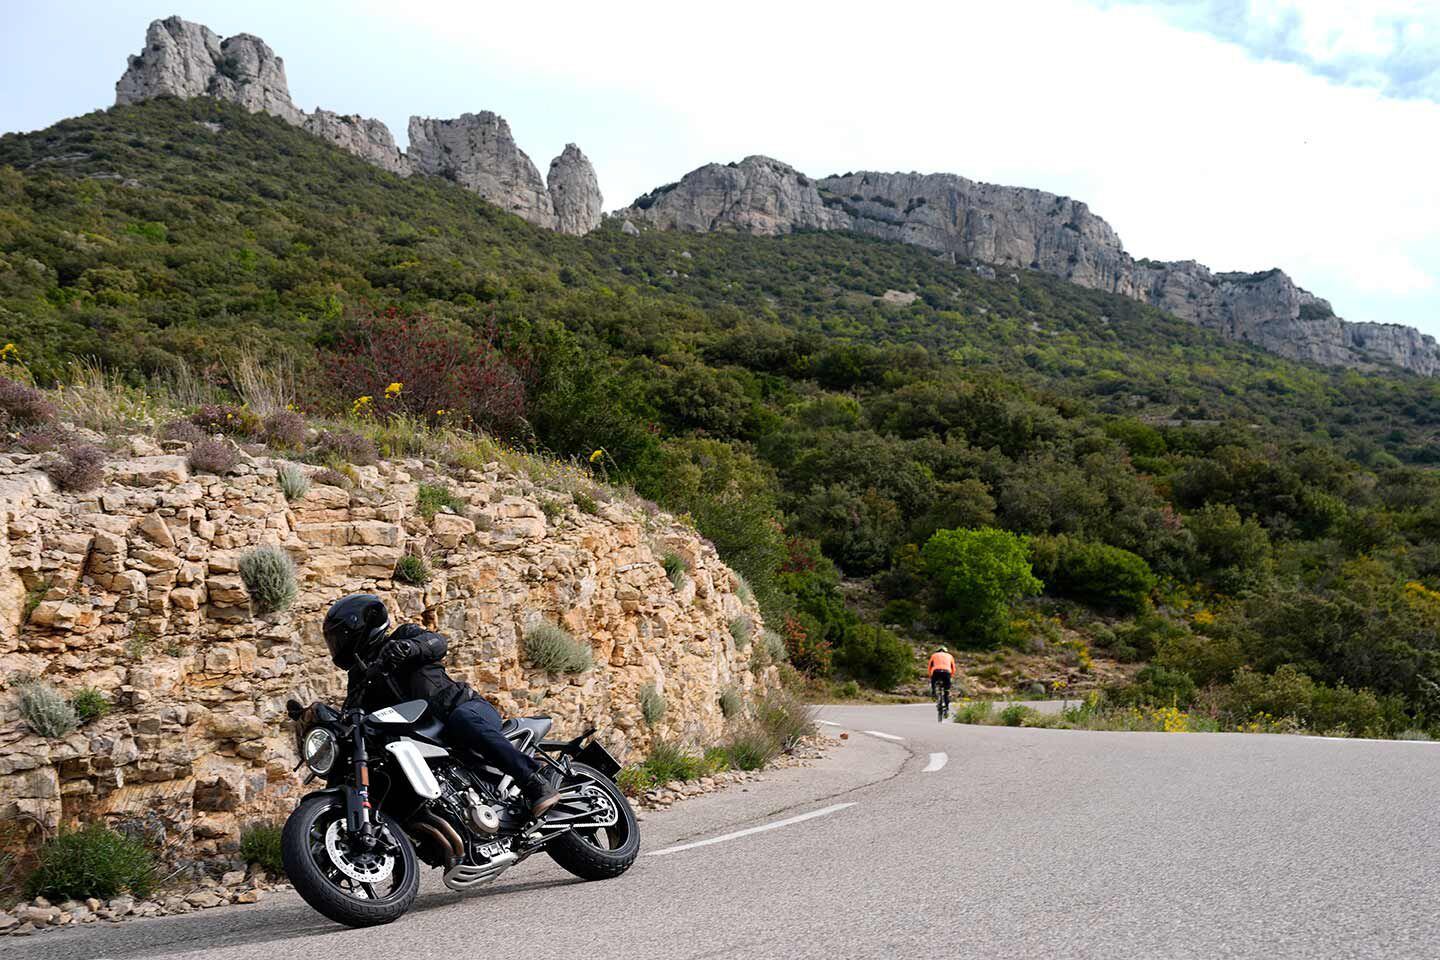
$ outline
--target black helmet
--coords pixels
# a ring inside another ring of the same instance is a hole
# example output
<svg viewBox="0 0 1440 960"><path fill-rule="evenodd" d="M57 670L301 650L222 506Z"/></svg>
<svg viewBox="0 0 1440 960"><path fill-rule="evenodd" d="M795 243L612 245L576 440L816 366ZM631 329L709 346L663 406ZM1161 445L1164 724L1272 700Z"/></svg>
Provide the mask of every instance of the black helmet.
<svg viewBox="0 0 1440 960"><path fill-rule="evenodd" d="M380 599L372 594L351 594L335 602L328 611L323 622L323 634L333 662L342 669L349 670L357 664L357 657L367 656L372 646L387 635L389 624L388 612Z"/></svg>

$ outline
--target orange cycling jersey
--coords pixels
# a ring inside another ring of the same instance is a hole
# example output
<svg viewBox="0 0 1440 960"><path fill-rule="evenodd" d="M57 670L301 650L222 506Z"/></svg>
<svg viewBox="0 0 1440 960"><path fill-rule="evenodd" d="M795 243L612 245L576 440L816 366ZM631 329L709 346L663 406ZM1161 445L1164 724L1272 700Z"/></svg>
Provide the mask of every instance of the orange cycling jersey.
<svg viewBox="0 0 1440 960"><path fill-rule="evenodd" d="M928 675L931 676L938 670L943 670L949 672L953 677L956 672L956 666L954 658L950 654L943 652L936 652L929 658Z"/></svg>

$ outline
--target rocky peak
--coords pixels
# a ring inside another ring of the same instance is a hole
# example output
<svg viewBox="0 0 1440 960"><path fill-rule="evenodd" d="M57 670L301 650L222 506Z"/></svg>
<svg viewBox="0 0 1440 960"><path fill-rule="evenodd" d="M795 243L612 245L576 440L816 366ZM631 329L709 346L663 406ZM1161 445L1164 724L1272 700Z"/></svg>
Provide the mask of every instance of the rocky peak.
<svg viewBox="0 0 1440 960"><path fill-rule="evenodd" d="M600 223L603 207L603 200L594 169L589 160L575 144L569 143L561 154L551 161L547 178L547 185L557 222L557 229L561 232L574 235L582 235L596 228Z"/></svg>
<svg viewBox="0 0 1440 960"><path fill-rule="evenodd" d="M553 229L556 225L555 213L546 185L532 161L516 144L507 121L493 112L482 111L447 120L413 117L409 121L409 156L414 169L420 172L445 177L478 194L493 203L537 225Z"/></svg>
<svg viewBox="0 0 1440 960"><path fill-rule="evenodd" d="M303 127L306 131L382 168L402 176L409 176L412 170L408 156L397 147L387 126L381 121L356 115L340 115L319 108L304 119Z"/></svg>
<svg viewBox="0 0 1440 960"><path fill-rule="evenodd" d="M710 164L689 173L677 183L666 185L641 197L618 215L649 222L660 228L697 232L732 230L764 235L787 233L794 229L844 229L849 225L844 215L827 207L813 181L789 165L765 156L753 155L737 163Z"/></svg>

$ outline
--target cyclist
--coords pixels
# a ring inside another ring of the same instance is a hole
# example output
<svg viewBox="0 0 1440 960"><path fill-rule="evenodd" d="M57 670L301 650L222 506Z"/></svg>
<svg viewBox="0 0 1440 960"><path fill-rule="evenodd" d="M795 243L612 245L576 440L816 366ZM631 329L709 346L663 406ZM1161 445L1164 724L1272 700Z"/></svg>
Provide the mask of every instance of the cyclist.
<svg viewBox="0 0 1440 960"><path fill-rule="evenodd" d="M938 650L929 657L928 670L932 698L936 695L937 687L944 689L948 699L951 688L952 680L956 671L956 662L945 646L940 646Z"/></svg>

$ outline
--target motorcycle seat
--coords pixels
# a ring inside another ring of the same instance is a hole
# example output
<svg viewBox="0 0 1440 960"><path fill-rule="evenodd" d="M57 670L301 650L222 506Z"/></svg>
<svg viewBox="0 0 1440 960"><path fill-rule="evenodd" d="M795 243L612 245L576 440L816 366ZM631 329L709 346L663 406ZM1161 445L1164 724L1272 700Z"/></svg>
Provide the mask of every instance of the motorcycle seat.
<svg viewBox="0 0 1440 960"><path fill-rule="evenodd" d="M532 742L538 743L547 735L553 724L552 720L548 717L527 717L523 718L508 718L502 722L501 734L513 742L518 741L528 736Z"/></svg>

